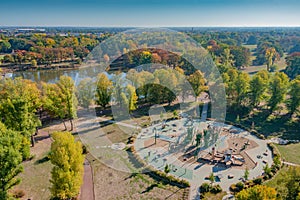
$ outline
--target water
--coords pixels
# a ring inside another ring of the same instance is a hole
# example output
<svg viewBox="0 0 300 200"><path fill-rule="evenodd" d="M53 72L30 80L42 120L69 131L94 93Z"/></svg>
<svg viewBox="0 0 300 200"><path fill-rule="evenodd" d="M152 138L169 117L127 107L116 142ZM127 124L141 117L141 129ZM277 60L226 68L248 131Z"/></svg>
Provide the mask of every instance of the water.
<svg viewBox="0 0 300 200"><path fill-rule="evenodd" d="M38 83L41 82L51 83L55 83L59 80L60 76L69 76L74 80L76 85L78 85L81 80L85 78L90 78L95 79L99 73L104 72L98 67L84 67L86 68L68 69L48 70L31 71L15 72L9 75L8 76L12 78L21 77L25 79L28 79ZM105 72L108 77L110 78L113 76Z"/></svg>

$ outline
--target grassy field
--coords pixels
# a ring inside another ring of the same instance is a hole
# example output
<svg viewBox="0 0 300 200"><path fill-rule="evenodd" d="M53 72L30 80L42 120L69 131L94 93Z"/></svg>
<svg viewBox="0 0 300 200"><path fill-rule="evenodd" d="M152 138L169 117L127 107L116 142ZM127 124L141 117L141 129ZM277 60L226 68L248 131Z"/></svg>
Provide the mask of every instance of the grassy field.
<svg viewBox="0 0 300 200"><path fill-rule="evenodd" d="M278 149L283 158L286 162L290 162L292 163L299 164L300 166L300 143L296 144L282 145L275 144L277 145L275 145Z"/></svg>
<svg viewBox="0 0 300 200"><path fill-rule="evenodd" d="M120 171L118 171L104 165L97 160L92 163L94 174L94 186L96 199L102 200L117 199L139 199L143 200L152 199L184 199L184 195L188 193L188 189L182 189L175 186L165 185L145 174L132 174Z"/></svg>
<svg viewBox="0 0 300 200"><path fill-rule="evenodd" d="M203 199L204 200L222 200L223 198L227 193L224 191L217 194L207 193L206 193Z"/></svg>

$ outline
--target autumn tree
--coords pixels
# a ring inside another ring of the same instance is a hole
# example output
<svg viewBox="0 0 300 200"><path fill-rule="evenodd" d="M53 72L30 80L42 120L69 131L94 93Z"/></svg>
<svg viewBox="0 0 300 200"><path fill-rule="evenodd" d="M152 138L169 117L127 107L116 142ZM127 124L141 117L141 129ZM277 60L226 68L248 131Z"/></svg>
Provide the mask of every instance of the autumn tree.
<svg viewBox="0 0 300 200"><path fill-rule="evenodd" d="M54 166L51 172L52 177L50 181L52 185L50 189L51 193L54 198L63 199L71 199L77 197L79 193L83 180L83 167L84 157L82 153L82 146L80 142L76 142L74 138L70 132L56 132L51 135L54 141L51 145L50 160Z"/></svg>
<svg viewBox="0 0 300 200"><path fill-rule="evenodd" d="M0 161L1 165L0 174L0 199L9 199L8 191L16 185L20 183L21 179L16 176L21 172L22 172L23 168L21 165L22 159L22 155L20 150L22 147L22 138L18 133L18 132L6 129L7 128L3 125L5 124L0 123Z"/></svg>
<svg viewBox="0 0 300 200"><path fill-rule="evenodd" d="M270 200L274 200L276 199L276 195L277 193L275 189L267 186L261 185L256 185L256 186L246 189L243 190L236 195L236 199L239 200L251 200L255 199L256 200L266 200L266 199Z"/></svg>
<svg viewBox="0 0 300 200"><path fill-rule="evenodd" d="M109 104L112 92L112 83L104 73L100 73L97 78L96 95L96 103L104 108Z"/></svg>
<svg viewBox="0 0 300 200"><path fill-rule="evenodd" d="M126 87L128 98L127 96L128 102L128 108L129 112L130 112L134 111L137 107L137 102L138 96L137 98L135 87L129 84Z"/></svg>
<svg viewBox="0 0 300 200"><path fill-rule="evenodd" d="M271 48L267 48L265 52L265 56L267 68L267 71L270 71L270 67L274 64L275 60L279 60L280 56L279 55L274 47L269 47Z"/></svg>

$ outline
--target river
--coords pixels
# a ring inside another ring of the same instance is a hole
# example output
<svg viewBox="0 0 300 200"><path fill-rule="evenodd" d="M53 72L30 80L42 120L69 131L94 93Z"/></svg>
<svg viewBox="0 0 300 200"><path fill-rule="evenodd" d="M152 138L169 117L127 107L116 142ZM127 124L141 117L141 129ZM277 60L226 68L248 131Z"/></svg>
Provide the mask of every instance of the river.
<svg viewBox="0 0 300 200"><path fill-rule="evenodd" d="M66 75L64 76L69 76L74 80L76 85L83 79L88 77L92 78L96 78L99 73L104 71L97 67L84 67L86 68L66 69L48 70L28 71L16 72L5 75L12 78L21 77L23 77L22 78L31 80L38 83L40 82L53 83L57 82L61 76ZM110 79L111 77L112 76L107 74Z"/></svg>

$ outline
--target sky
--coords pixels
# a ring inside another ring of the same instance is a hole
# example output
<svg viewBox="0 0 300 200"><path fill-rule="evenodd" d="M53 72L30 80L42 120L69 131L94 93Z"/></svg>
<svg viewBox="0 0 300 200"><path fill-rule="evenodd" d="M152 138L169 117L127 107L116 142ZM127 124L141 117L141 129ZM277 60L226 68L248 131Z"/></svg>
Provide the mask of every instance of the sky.
<svg viewBox="0 0 300 200"><path fill-rule="evenodd" d="M228 27L233 27L237 26L241 27L266 26L300 26L300 0L34 0L30 1L24 0L2 0L0 4L0 26L71 26L94 27L195 27L219 26Z"/></svg>

